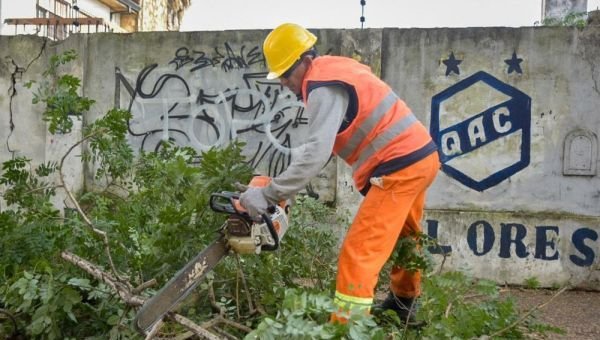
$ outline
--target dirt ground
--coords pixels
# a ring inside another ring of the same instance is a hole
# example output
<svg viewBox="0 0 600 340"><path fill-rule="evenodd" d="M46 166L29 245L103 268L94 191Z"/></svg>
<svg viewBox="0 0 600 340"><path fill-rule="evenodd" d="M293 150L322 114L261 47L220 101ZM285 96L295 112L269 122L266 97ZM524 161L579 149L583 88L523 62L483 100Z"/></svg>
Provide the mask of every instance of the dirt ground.
<svg viewBox="0 0 600 340"><path fill-rule="evenodd" d="M526 313L537 306L541 307L533 313L537 320L550 325L561 328L566 334L547 333L544 339L595 340L600 339L600 292L578 291L565 291L555 297L558 291L554 290L536 289L537 290L513 288L502 289L502 295L514 297L520 309L521 313Z"/></svg>

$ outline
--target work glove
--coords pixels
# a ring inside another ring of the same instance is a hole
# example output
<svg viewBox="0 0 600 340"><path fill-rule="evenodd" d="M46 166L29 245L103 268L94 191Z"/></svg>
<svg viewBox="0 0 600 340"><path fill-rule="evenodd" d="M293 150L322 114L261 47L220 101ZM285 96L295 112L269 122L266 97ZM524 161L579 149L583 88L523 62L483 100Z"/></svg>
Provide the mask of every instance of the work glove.
<svg viewBox="0 0 600 340"><path fill-rule="evenodd" d="M259 218L262 214L266 213L269 204L263 192L263 188L250 187L240 195L240 203L247 211L250 216L255 219Z"/></svg>

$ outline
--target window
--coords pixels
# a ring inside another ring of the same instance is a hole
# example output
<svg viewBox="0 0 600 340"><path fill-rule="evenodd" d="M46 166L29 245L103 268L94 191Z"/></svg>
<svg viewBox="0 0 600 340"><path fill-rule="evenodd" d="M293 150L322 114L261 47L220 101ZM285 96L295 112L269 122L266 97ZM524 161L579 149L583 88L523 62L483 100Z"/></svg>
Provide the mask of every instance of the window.
<svg viewBox="0 0 600 340"><path fill-rule="evenodd" d="M39 3L36 7L36 17L39 18L47 18L48 16L48 11L44 8L40 6L39 7Z"/></svg>

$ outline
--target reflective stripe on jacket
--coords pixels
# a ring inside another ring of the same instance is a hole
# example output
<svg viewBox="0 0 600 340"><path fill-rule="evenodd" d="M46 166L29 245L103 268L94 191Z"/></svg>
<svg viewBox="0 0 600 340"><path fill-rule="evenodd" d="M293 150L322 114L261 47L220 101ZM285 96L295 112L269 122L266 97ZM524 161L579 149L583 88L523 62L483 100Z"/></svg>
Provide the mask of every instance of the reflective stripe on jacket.
<svg viewBox="0 0 600 340"><path fill-rule="evenodd" d="M320 86L341 85L347 90L349 97L349 106L337 135L333 152L347 162L353 168L353 178L357 187L364 194L369 187L369 178L374 175L381 176L401 169L427 156L437 149L427 130L417 119L405 103L397 97L390 87L372 73L369 67L349 58L332 56L321 56L314 59L303 80L302 97L306 99L311 90Z"/></svg>

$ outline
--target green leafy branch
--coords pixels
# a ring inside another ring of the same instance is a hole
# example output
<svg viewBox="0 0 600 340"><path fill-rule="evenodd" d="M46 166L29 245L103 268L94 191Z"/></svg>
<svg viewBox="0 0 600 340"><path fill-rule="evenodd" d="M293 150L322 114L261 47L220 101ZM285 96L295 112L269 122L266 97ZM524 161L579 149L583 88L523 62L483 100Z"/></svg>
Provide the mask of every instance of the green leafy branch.
<svg viewBox="0 0 600 340"><path fill-rule="evenodd" d="M437 241L426 234L418 232L419 233L413 233L405 237L401 237L397 242L393 252L388 262L395 266L399 266L406 270L411 272L422 271L430 271L433 266L433 260L430 255L426 250L430 247L438 247Z"/></svg>
<svg viewBox="0 0 600 340"><path fill-rule="evenodd" d="M44 79L39 85L34 93L33 104L44 103L45 107L42 119L49 123L48 129L52 134L61 133L67 133L71 132L73 125L72 117L78 117L89 110L95 101L84 96L80 96L78 92L81 85L81 79L69 74L58 75L59 66L66 64L76 59L78 54L73 50L69 50L64 53L59 55L51 56L49 68L43 72ZM31 81L25 84L25 87L31 88L35 81Z"/></svg>
<svg viewBox="0 0 600 340"><path fill-rule="evenodd" d="M570 12L563 17L547 17L542 20L541 24L544 26L553 26L570 27L574 27L582 29L587 25L587 12Z"/></svg>

